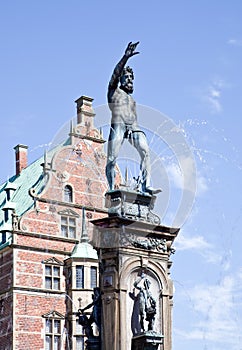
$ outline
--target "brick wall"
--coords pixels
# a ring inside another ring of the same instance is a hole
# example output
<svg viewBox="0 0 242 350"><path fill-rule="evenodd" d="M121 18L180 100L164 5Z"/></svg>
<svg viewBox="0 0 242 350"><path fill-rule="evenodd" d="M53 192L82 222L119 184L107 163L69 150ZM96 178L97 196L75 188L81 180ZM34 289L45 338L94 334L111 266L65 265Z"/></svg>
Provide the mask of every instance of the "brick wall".
<svg viewBox="0 0 242 350"><path fill-rule="evenodd" d="M44 350L45 326L45 320L42 316L54 310L62 317L66 317L67 305L65 296L66 290L65 277L63 273L65 260L69 257L76 243L80 240L82 224L82 207L86 206L87 226L88 233L91 240L93 227L87 221L107 215L104 206L104 195L107 190L107 185L105 173L106 157L98 130L88 128L84 125L76 128L76 132L86 132L88 139L75 135L70 136L73 144L59 148L53 156L47 155L47 160L43 167L46 178L46 186L39 196L33 199L34 206L23 215L20 221L20 230L15 232L13 238L13 245L4 253L0 255L1 262L0 266L0 300L4 306L1 314L0 341L0 350L14 349L19 350ZM61 274L60 279L61 283L59 291L45 290L45 270L43 262L54 257L61 263L60 268ZM76 218L76 238L66 238L61 235L61 212L70 210ZM65 185L71 186L73 193L73 202L66 201L64 194ZM83 297L84 301L91 301L92 290L88 290L89 296ZM75 304L78 304L78 291L74 291ZM1 292L9 289L8 295ZM120 183L120 174L116 178ZM62 321L62 328L66 321ZM67 312L77 311L73 309ZM89 117L85 116L85 120Z"/></svg>
<svg viewBox="0 0 242 350"><path fill-rule="evenodd" d="M8 350L13 349L12 345L13 333L13 300L12 296L7 293L3 295L1 295L0 302L0 350Z"/></svg>

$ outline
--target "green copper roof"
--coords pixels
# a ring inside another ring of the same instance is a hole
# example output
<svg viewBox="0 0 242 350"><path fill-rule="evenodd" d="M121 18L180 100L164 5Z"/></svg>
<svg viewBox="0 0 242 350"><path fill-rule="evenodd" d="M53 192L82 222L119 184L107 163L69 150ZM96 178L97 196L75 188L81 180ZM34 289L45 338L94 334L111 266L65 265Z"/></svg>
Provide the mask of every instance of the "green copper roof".
<svg viewBox="0 0 242 350"><path fill-rule="evenodd" d="M97 260L98 258L96 250L88 243L86 242L78 242L80 243L76 244L72 252L71 257L72 258L82 258L93 259Z"/></svg>
<svg viewBox="0 0 242 350"><path fill-rule="evenodd" d="M43 190L45 183L45 179L42 166L41 165L43 162L44 158L42 157L21 171L21 173L12 177L7 181L0 186L0 231L5 232L12 230L12 218L11 216L12 210L15 210L16 215L21 216L28 210L34 206L34 199L30 196L29 191L30 188L34 187L37 194L38 194ZM12 240L10 235L5 233L1 234L0 232L0 249L2 249L6 246L10 244ZM5 221L4 212L9 209L8 221ZM8 201L5 189L11 192L11 196Z"/></svg>
<svg viewBox="0 0 242 350"><path fill-rule="evenodd" d="M7 181L0 186L0 231L4 224L4 211L2 210L6 205L10 206L11 204L15 203L15 211L18 216L22 216L25 212L31 209L34 205L34 199L30 196L29 191L32 188L34 188L37 195L42 192L46 184L46 179L43 171L43 167L40 165L44 163L44 156L42 156L27 167L21 171L21 173L12 177ZM65 142L57 146L49 151L47 155L49 159L63 146L69 144L69 137ZM7 203L6 193L5 189L9 188L12 191L12 195L9 201Z"/></svg>
<svg viewBox="0 0 242 350"><path fill-rule="evenodd" d="M11 178L6 182L0 186L0 207L1 209L5 206L6 202L6 192L4 189L9 186L9 183L14 183L16 189L13 193L12 197L11 197L9 202L15 203L15 210L17 215L20 216L32 207L34 204L33 198L29 194L29 189L34 187L38 194L43 190L45 183L44 175L43 173L43 169L41 165L43 162L43 156L36 161L30 165L26 168L22 170L20 174ZM3 223L4 215L3 210L0 210L0 229Z"/></svg>
<svg viewBox="0 0 242 350"><path fill-rule="evenodd" d="M92 247L92 245L88 243L89 240L86 228L86 218L85 209L83 206L82 211L82 229L80 241L78 244L76 244L72 252L71 257L72 258L78 258L95 259L97 260L98 258L96 250Z"/></svg>

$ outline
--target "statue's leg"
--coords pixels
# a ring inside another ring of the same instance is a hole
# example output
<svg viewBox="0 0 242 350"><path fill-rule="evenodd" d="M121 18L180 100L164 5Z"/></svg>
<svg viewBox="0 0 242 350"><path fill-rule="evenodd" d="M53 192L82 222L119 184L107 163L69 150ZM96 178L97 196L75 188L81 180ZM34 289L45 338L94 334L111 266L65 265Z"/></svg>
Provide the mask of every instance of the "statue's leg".
<svg viewBox="0 0 242 350"><path fill-rule="evenodd" d="M150 155L148 143L145 134L141 131L133 131L130 143L134 145L134 146L137 150L141 158L140 168L141 172L142 182L142 192L146 192L153 195L158 193L161 192L161 189L155 189L151 187L151 168Z"/></svg>
<svg viewBox="0 0 242 350"><path fill-rule="evenodd" d="M106 175L108 182L109 186L109 190L113 190L114 189L115 179L115 170L116 160L118 156L119 151L124 139L125 127L121 124L112 124L110 130L109 138L108 143L107 158L106 171Z"/></svg>
<svg viewBox="0 0 242 350"><path fill-rule="evenodd" d="M144 324L144 314L142 311L140 314L140 326L142 331L144 332L145 331Z"/></svg>
<svg viewBox="0 0 242 350"><path fill-rule="evenodd" d="M150 157L149 148L147 140L145 134L141 131L134 131L130 140L129 140L132 145L136 148L141 158L140 167L142 179L142 191L144 191L145 193L146 188L150 187L151 174Z"/></svg>

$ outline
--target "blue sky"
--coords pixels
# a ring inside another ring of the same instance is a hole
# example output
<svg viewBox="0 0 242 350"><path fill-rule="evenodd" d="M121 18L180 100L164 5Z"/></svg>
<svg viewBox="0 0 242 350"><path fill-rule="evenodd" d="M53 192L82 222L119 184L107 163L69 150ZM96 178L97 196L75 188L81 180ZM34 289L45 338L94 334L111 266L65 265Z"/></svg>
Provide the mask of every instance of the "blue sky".
<svg viewBox="0 0 242 350"><path fill-rule="evenodd" d="M219 350L225 347L231 350L242 350L242 293L241 238L242 212L240 189L242 161L241 157L242 75L242 2L238 0L170 1L156 0L147 2L133 1L50 1L9 1L0 1L0 41L1 45L0 68L0 100L1 122L0 156L2 161L0 176L1 182L14 174L14 146L20 143L29 145L29 162L43 153L59 129L75 115L75 99L82 95L93 96L95 108L106 103L106 89L113 68L129 41L140 41L139 54L130 61L135 73L135 100L141 105L149 106L170 118L192 151L195 160L197 190L191 213L183 225L176 243L177 252L173 257L172 275L175 287L173 331L173 350ZM165 170L170 187L168 208L161 221L169 225L175 213L175 205L183 191L189 191L181 180L182 175L178 165L174 163L164 144L164 152L155 152ZM152 121L139 119L141 125L156 132L161 124L162 117L155 113ZM109 114L106 121L100 121L96 115L96 124L109 123ZM166 193L165 189L159 198L160 204ZM184 160L184 168L190 169Z"/></svg>

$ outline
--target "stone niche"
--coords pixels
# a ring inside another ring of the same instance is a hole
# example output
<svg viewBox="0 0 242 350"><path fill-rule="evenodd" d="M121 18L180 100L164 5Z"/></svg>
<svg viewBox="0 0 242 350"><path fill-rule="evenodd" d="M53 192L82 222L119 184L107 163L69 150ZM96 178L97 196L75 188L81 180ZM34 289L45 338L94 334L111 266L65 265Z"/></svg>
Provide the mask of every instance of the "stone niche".
<svg viewBox="0 0 242 350"><path fill-rule="evenodd" d="M158 345L163 344L163 337L164 333L167 333L166 324L169 318L170 320L170 301L168 296L171 295L171 286L163 268L159 262L156 262L152 259L141 259L137 257L124 259L123 264L124 269L121 273L121 283L120 287L121 291L120 298L120 307L121 330L122 348L135 350L142 349L163 349ZM144 277L137 286L144 288L144 280L147 279L150 283L149 288L149 292L156 304L156 311L154 325L152 331L148 329L149 322L146 318L146 314L144 312L144 330L141 329L140 308L139 294L140 290L135 287L135 282L140 280L140 277L143 272Z"/></svg>

